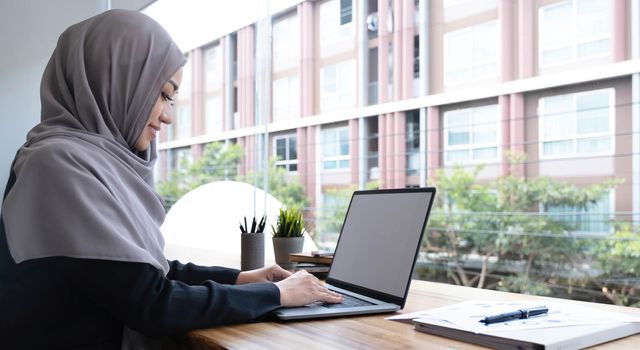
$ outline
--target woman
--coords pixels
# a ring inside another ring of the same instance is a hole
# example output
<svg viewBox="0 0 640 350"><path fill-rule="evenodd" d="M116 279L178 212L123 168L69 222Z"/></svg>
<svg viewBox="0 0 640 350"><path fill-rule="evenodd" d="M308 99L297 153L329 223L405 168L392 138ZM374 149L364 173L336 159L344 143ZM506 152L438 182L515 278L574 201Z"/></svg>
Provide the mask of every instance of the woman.
<svg viewBox="0 0 640 350"><path fill-rule="evenodd" d="M106 12L70 27L61 36L44 73L41 86L42 121L28 133L26 143L20 148L12 165L3 203L0 228L0 337L3 348L138 348L152 345L150 338L161 339L181 334L191 329L258 320L271 311L282 306L297 306L316 301L341 302L341 296L329 291L314 277L306 273L291 274L276 266L248 272L167 261L163 254L163 241L159 228L165 216L161 201L152 187L152 170L156 157L155 136L164 124L171 124L173 116L172 104L181 82L185 57L163 28L149 17L134 11L115 10Z"/></svg>

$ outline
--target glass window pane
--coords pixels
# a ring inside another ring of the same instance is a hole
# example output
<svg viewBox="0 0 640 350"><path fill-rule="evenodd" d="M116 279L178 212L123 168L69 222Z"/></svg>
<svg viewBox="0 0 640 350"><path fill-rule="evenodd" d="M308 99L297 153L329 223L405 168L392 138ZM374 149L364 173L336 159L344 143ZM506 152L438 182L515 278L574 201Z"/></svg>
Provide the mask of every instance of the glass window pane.
<svg viewBox="0 0 640 350"><path fill-rule="evenodd" d="M470 134L468 129L450 129L448 132L448 146L465 145L470 143Z"/></svg>
<svg viewBox="0 0 640 350"><path fill-rule="evenodd" d="M340 130L340 155L348 155L349 153L349 144L348 129L344 128Z"/></svg>
<svg viewBox="0 0 640 350"><path fill-rule="evenodd" d="M457 151L447 151L446 153L446 157L448 162L456 162L465 161L469 159L469 150L459 150Z"/></svg>
<svg viewBox="0 0 640 350"><path fill-rule="evenodd" d="M278 159L282 160L286 160L286 139L282 138L280 138L276 140L276 155Z"/></svg>
<svg viewBox="0 0 640 350"><path fill-rule="evenodd" d="M569 140L564 141L543 142L543 155L558 155L569 154L573 152L573 142Z"/></svg>
<svg viewBox="0 0 640 350"><path fill-rule="evenodd" d="M598 138L578 139L577 142L577 153L606 153L610 152L611 146L611 137L605 137Z"/></svg>
<svg viewBox="0 0 640 350"><path fill-rule="evenodd" d="M576 100L577 106L577 133L579 134L600 133L609 132L609 94L605 92L597 94L578 95Z"/></svg>
<svg viewBox="0 0 640 350"><path fill-rule="evenodd" d="M480 148L472 150L472 159L475 160L493 160L497 159L497 147L488 147L484 148Z"/></svg>
<svg viewBox="0 0 640 350"><path fill-rule="evenodd" d="M297 139L295 136L289 138L289 160L296 160L297 158Z"/></svg>
<svg viewBox="0 0 640 350"><path fill-rule="evenodd" d="M323 168L326 169L336 169L336 161L324 161L323 164Z"/></svg>
<svg viewBox="0 0 640 350"><path fill-rule="evenodd" d="M491 21L486 23L481 24L474 27L472 43L473 49L473 62L496 60L497 54L497 43L499 42L497 36L497 21Z"/></svg>
<svg viewBox="0 0 640 350"><path fill-rule="evenodd" d="M340 160L339 163L339 167L345 169L345 168L349 168L349 160Z"/></svg>

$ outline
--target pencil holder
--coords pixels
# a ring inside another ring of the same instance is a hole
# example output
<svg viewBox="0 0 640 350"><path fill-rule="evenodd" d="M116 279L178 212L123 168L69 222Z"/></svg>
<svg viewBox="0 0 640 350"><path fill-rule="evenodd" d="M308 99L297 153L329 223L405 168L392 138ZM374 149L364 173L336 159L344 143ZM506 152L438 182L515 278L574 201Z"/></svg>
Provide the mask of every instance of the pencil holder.
<svg viewBox="0 0 640 350"><path fill-rule="evenodd" d="M264 233L241 233L241 270L244 271L256 269L264 267Z"/></svg>

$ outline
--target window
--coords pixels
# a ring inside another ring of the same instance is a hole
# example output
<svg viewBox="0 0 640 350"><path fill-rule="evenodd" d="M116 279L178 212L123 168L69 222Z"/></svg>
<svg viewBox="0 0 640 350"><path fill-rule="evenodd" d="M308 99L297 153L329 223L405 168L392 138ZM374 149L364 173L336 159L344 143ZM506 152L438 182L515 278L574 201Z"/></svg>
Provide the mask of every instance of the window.
<svg viewBox="0 0 640 350"><path fill-rule="evenodd" d="M351 107L355 105L355 60L349 60L332 65L326 66L321 69L320 80L320 108L322 112L330 111L339 108Z"/></svg>
<svg viewBox="0 0 640 350"><path fill-rule="evenodd" d="M420 136L419 111L415 110L407 112L406 117L406 161L407 166L406 175L417 175L420 168Z"/></svg>
<svg viewBox="0 0 640 350"><path fill-rule="evenodd" d="M277 159L276 166L286 169L288 171L293 172L297 171L297 138L295 134L290 135L278 136L273 138L273 147L275 155Z"/></svg>
<svg viewBox="0 0 640 350"><path fill-rule="evenodd" d="M445 164L464 163L475 163L491 161L497 161L499 156L498 149L498 144L500 137L500 125L499 120L498 105L487 105L489 106L477 107L444 112L444 142Z"/></svg>
<svg viewBox="0 0 640 350"><path fill-rule="evenodd" d="M343 52L353 50L355 35L355 31L351 21L345 22L350 15L347 17L346 7L341 7L342 0L331 0L320 4L319 9L319 37L320 56L323 58ZM345 13L340 10L345 8ZM353 7L348 11L353 11Z"/></svg>
<svg viewBox="0 0 640 350"><path fill-rule="evenodd" d="M205 82L205 90L208 92L219 90L222 88L223 62L222 57L222 51L219 44L216 44L204 50Z"/></svg>
<svg viewBox="0 0 640 350"><path fill-rule="evenodd" d="M297 75L294 75L273 81L273 109L272 116L274 122L299 117L300 108L299 83Z"/></svg>
<svg viewBox="0 0 640 350"><path fill-rule="evenodd" d="M613 203L613 193L609 193L596 202L588 205L584 208L564 205L547 207L545 211L553 218L566 223L577 233L588 234L608 234L612 232L612 225L613 217L612 213Z"/></svg>
<svg viewBox="0 0 640 350"><path fill-rule="evenodd" d="M176 139L183 139L191 137L191 112L189 106L178 106L176 112Z"/></svg>
<svg viewBox="0 0 640 350"><path fill-rule="evenodd" d="M612 15L611 2L598 0L571 0L539 8L539 65L543 67L550 66L587 58L605 56L610 54L612 27Z"/></svg>
<svg viewBox="0 0 640 350"><path fill-rule="evenodd" d="M340 25L344 25L350 23L352 20L352 1L354 0L340 0Z"/></svg>
<svg viewBox="0 0 640 350"><path fill-rule="evenodd" d="M205 105L205 133L208 134L222 132L223 130L223 115L221 99L220 95L216 95L207 98Z"/></svg>
<svg viewBox="0 0 640 350"><path fill-rule="evenodd" d="M168 150L167 156L167 162L169 171L185 172L193 160L192 152L190 147L182 147Z"/></svg>
<svg viewBox="0 0 640 350"><path fill-rule="evenodd" d="M540 158L586 155L607 155L613 153L614 107L614 89L605 89L541 98L539 102L540 120L539 126L540 140Z"/></svg>
<svg viewBox="0 0 640 350"><path fill-rule="evenodd" d="M284 69L297 67L300 48L300 29L298 25L298 18L296 15L292 15L277 21L273 25L273 59L272 59L274 71L279 71Z"/></svg>
<svg viewBox="0 0 640 350"><path fill-rule="evenodd" d="M323 169L329 170L338 169L349 169L350 166L349 161L349 136L348 127L340 127L336 128L324 129L321 136L323 153L322 161L323 163Z"/></svg>
<svg viewBox="0 0 640 350"><path fill-rule="evenodd" d="M448 86L460 84L466 82L482 79L497 77L498 73L498 45L499 41L497 21L488 22L444 34L444 84Z"/></svg>

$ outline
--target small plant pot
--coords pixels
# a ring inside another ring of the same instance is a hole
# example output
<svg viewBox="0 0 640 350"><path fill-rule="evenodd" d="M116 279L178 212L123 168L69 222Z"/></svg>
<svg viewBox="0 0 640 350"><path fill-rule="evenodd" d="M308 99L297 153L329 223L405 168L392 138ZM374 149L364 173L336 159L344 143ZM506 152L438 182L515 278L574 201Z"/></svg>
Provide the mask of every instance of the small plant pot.
<svg viewBox="0 0 640 350"><path fill-rule="evenodd" d="M293 253L299 253L302 251L304 243L304 237L272 237L274 252L276 263L285 269L289 269L294 267L296 263L291 263L289 260L289 255Z"/></svg>
<svg viewBox="0 0 640 350"><path fill-rule="evenodd" d="M243 271L252 270L264 267L265 258L264 255L264 233L241 233L241 270Z"/></svg>

